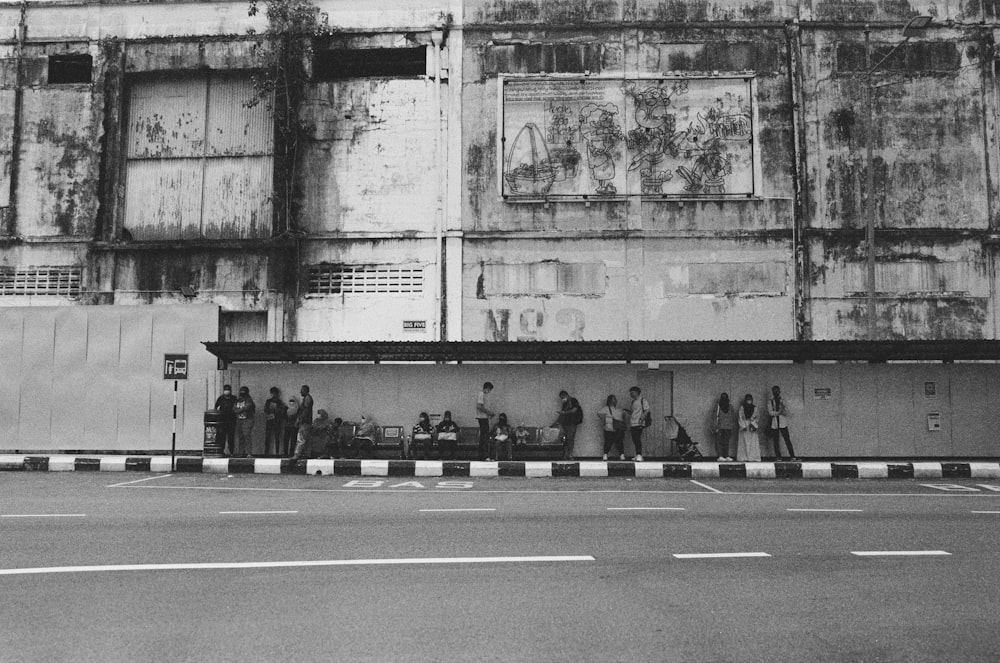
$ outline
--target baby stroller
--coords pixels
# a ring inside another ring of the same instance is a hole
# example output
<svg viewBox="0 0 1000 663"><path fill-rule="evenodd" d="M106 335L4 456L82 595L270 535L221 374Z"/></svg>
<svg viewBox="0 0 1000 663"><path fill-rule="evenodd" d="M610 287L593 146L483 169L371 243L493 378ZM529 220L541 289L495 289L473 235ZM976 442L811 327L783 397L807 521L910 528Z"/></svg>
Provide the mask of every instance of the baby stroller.
<svg viewBox="0 0 1000 663"><path fill-rule="evenodd" d="M664 417L666 424L666 433L668 438L676 444L677 453L682 461L688 461L702 459L703 455L698 448L697 444L692 440L684 427L671 414Z"/></svg>

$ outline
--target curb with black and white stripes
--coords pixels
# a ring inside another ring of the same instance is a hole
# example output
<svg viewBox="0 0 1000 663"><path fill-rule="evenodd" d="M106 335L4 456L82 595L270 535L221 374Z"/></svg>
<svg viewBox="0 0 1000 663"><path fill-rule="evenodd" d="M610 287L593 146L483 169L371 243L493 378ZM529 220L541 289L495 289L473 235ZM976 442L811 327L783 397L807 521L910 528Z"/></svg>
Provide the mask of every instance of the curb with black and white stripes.
<svg viewBox="0 0 1000 663"><path fill-rule="evenodd" d="M875 479L1000 478L1000 462L897 462L891 461L797 462L690 462L572 461L514 461L504 462L397 460L340 460L326 459L295 461L277 458L208 458L178 455L173 464L169 456L140 456L0 455L0 471L112 471L349 476L430 477L618 477L698 479L703 478L796 479L818 479L841 478Z"/></svg>

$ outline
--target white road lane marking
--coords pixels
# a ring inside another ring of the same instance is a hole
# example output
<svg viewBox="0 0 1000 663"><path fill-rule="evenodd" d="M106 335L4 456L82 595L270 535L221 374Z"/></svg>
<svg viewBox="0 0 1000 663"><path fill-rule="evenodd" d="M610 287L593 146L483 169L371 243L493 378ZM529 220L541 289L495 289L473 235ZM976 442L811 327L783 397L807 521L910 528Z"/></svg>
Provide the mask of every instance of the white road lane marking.
<svg viewBox="0 0 1000 663"><path fill-rule="evenodd" d="M1000 511L970 511L970 513L977 514L1000 514Z"/></svg>
<svg viewBox="0 0 1000 663"><path fill-rule="evenodd" d="M482 512L484 511L491 512L497 510L494 508L433 508L429 509L419 509L420 512Z"/></svg>
<svg viewBox="0 0 1000 663"><path fill-rule="evenodd" d="M267 514L295 514L299 511L291 510L271 510L269 511L222 511L218 513L221 515L244 515Z"/></svg>
<svg viewBox="0 0 1000 663"><path fill-rule="evenodd" d="M948 556L952 554L941 550L910 550L906 551L900 550L895 551L851 551L851 555L862 556Z"/></svg>
<svg viewBox="0 0 1000 663"><path fill-rule="evenodd" d="M823 508L788 508L787 511L796 512L863 512L863 509L845 509Z"/></svg>
<svg viewBox="0 0 1000 663"><path fill-rule="evenodd" d="M0 518L30 518L63 517L85 517L87 514L1 514Z"/></svg>
<svg viewBox="0 0 1000 663"><path fill-rule="evenodd" d="M714 488L698 481L694 480L690 480L691 483L715 493L723 493L723 491Z"/></svg>
<svg viewBox="0 0 1000 663"><path fill-rule="evenodd" d="M145 478L127 482L114 484L107 486L109 488L127 486L153 480L169 477L174 475L169 473L156 476L148 477Z"/></svg>
<svg viewBox="0 0 1000 663"><path fill-rule="evenodd" d="M607 510L612 511L634 511L657 510L684 511L686 508L676 507L608 507Z"/></svg>
<svg viewBox="0 0 1000 663"><path fill-rule="evenodd" d="M0 576L67 573L179 570L212 570L319 567L389 565L484 564L595 561L593 556L523 556L519 557L479 557L370 559L264 562L220 563L133 564L121 565L46 567L28 568L0 569Z"/></svg>
<svg viewBox="0 0 1000 663"><path fill-rule="evenodd" d="M740 553L702 553L680 554L673 554L673 557L680 559L699 559L722 558L754 558L771 557L770 554L762 552L744 552Z"/></svg>

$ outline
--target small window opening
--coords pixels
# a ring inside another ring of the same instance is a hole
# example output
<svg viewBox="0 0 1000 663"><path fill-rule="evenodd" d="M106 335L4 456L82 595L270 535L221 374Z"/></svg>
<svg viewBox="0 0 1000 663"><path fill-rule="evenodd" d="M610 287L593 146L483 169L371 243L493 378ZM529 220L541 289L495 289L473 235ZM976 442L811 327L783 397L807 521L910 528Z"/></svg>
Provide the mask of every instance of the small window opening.
<svg viewBox="0 0 1000 663"><path fill-rule="evenodd" d="M47 80L49 84L59 84L92 83L92 56L83 54L64 54L62 55L49 55L48 60L48 75Z"/></svg>
<svg viewBox="0 0 1000 663"><path fill-rule="evenodd" d="M410 48L340 49L317 51L315 55L314 72L316 80L337 80L353 78L380 77L414 77L426 75L426 65L427 47L422 47Z"/></svg>

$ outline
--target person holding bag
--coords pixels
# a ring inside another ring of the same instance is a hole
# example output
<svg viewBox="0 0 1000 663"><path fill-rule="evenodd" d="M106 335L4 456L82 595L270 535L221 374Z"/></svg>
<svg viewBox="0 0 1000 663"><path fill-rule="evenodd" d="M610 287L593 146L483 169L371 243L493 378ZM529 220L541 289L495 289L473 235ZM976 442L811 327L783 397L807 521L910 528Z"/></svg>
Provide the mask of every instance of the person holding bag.
<svg viewBox="0 0 1000 663"><path fill-rule="evenodd" d="M770 418L770 427L767 433L772 442L776 459L782 461L779 436L783 438L788 452L788 461L796 461L795 455L788 431L788 413L786 404L781 395L779 386L772 386L772 397L768 402L768 414Z"/></svg>
<svg viewBox="0 0 1000 663"><path fill-rule="evenodd" d="M624 411L618 405L616 396L612 394L607 397L606 406L596 413L603 419L604 447L603 460L607 462L609 453L614 446L618 447L620 460L625 461L624 448L624 436L627 426L624 417Z"/></svg>

